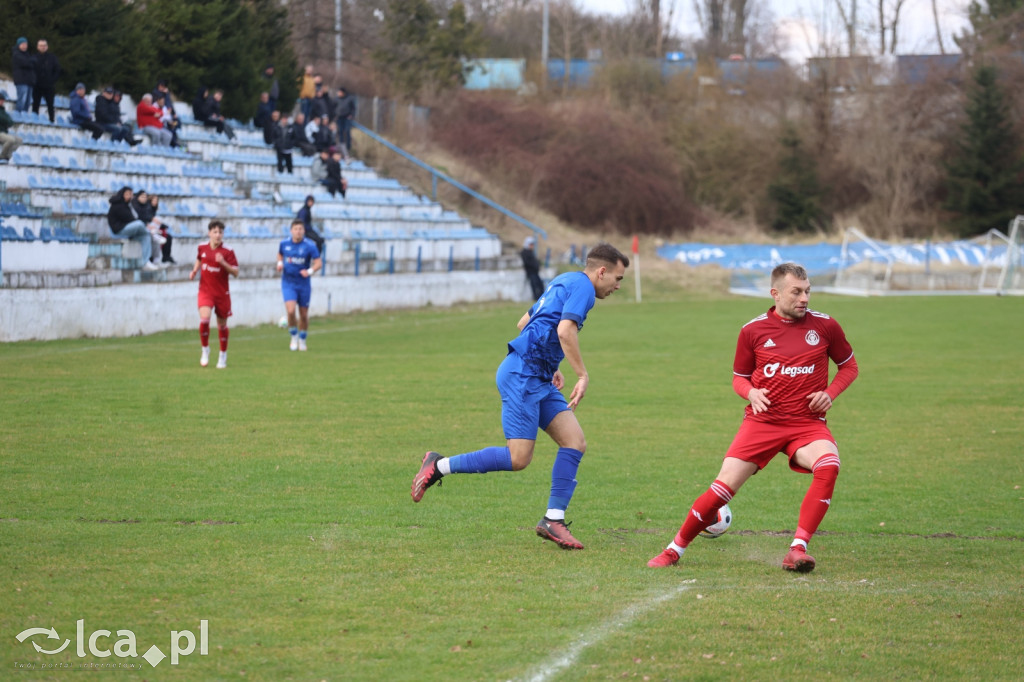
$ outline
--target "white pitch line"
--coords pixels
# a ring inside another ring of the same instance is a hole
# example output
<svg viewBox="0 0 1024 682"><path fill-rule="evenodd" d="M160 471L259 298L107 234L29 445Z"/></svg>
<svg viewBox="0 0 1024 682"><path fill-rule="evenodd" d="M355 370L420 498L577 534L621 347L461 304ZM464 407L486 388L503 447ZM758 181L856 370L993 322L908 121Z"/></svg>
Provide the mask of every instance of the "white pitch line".
<svg viewBox="0 0 1024 682"><path fill-rule="evenodd" d="M675 598L690 589L695 580L689 580L667 592L646 601L629 606L615 617L587 631L573 642L566 651L541 666L533 673L518 679L533 682L545 682L575 663L582 652L589 647L599 643L606 638L629 625L634 621L664 602Z"/></svg>

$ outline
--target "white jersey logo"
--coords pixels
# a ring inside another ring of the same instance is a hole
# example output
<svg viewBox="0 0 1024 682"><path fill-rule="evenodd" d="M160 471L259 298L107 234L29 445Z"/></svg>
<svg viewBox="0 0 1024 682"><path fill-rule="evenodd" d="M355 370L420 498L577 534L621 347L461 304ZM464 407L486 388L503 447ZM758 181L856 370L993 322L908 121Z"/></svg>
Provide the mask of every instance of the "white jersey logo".
<svg viewBox="0 0 1024 682"><path fill-rule="evenodd" d="M808 375L813 374L815 365L794 367L786 366L782 366L781 363L769 363L764 366L763 373L765 377L770 378L774 377L777 373L783 376L790 376L794 377L800 375Z"/></svg>
<svg viewBox="0 0 1024 682"><path fill-rule="evenodd" d="M774 342L770 337L763 345L764 348L772 348L776 346Z"/></svg>
<svg viewBox="0 0 1024 682"><path fill-rule="evenodd" d="M805 338L806 343L811 346L815 346L819 344L820 338L817 332L813 330L811 330L806 333Z"/></svg>

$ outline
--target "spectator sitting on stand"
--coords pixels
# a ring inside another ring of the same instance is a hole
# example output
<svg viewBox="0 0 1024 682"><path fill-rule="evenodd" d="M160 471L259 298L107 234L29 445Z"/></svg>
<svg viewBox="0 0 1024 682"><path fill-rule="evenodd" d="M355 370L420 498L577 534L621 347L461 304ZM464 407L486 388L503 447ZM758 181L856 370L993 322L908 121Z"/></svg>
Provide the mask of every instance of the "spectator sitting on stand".
<svg viewBox="0 0 1024 682"><path fill-rule="evenodd" d="M319 155L312 161L310 168L310 176L313 181L320 185L326 186L327 172L327 164L330 158L329 150L325 149L320 151Z"/></svg>
<svg viewBox="0 0 1024 682"><path fill-rule="evenodd" d="M325 115L320 118L317 129L314 133L312 139L315 148L317 152L335 147L337 143L334 130L335 126L330 120L329 116Z"/></svg>
<svg viewBox="0 0 1024 682"><path fill-rule="evenodd" d="M293 127L293 146L299 148L300 152L305 156L312 156L317 152L309 136L310 130L307 125L304 115L300 112L295 115Z"/></svg>
<svg viewBox="0 0 1024 682"><path fill-rule="evenodd" d="M223 134L232 142L236 141L235 135L231 126L227 124L225 117L221 113L221 103L224 93L220 90L215 90L212 95L208 98L204 110L206 117L202 120L204 127L210 127L215 128L218 133Z"/></svg>
<svg viewBox="0 0 1024 682"><path fill-rule="evenodd" d="M274 137L275 131L278 126L281 116L281 112L274 110L267 119L262 127L263 134L263 138L266 144L272 146L274 143Z"/></svg>
<svg viewBox="0 0 1024 682"><path fill-rule="evenodd" d="M113 88L108 86L95 98L95 119L97 124L110 135L112 141L116 142L124 140L132 146L138 145L140 141L135 139L130 125L123 123L118 94Z"/></svg>
<svg viewBox="0 0 1024 682"><path fill-rule="evenodd" d="M180 122L175 113L172 105L168 105L169 96L162 93L154 95L154 106L158 107L161 111L160 120L163 125L165 130L171 134L171 138L169 146L173 148L179 147L179 142L177 132L180 126Z"/></svg>
<svg viewBox="0 0 1024 682"><path fill-rule="evenodd" d="M296 215L296 219L303 221L305 232L305 236L315 243L322 258L325 258L324 246L325 246L324 240L313 227L313 223L312 208L315 203L315 199L312 195L308 195L305 200L302 208L300 208Z"/></svg>
<svg viewBox="0 0 1024 682"><path fill-rule="evenodd" d="M109 199L110 206L107 218L112 233L119 238L126 238L139 243L142 249L143 269L148 271L159 270L158 266L151 262L152 248L152 238L149 230L146 225L139 217L132 205L133 193L130 187L124 186Z"/></svg>
<svg viewBox="0 0 1024 682"><path fill-rule="evenodd" d="M173 238L169 230L169 226L160 219L155 217L159 209L159 197L156 195L150 195L149 201L154 218L154 221L157 225L159 234L166 240L161 246L162 258L162 263L170 265L176 263L171 254Z"/></svg>
<svg viewBox="0 0 1024 682"><path fill-rule="evenodd" d="M169 146L173 138L172 133L165 129L161 118L163 114L163 108L153 105L153 95L147 92L137 106L136 113L136 120L139 130L148 137L153 145Z"/></svg>
<svg viewBox="0 0 1024 682"><path fill-rule="evenodd" d="M148 195L144 189L139 189L135 194L132 200L131 205L133 209L140 219L146 224L152 240L152 249L151 262L157 265L161 264L158 255L159 249L166 244L166 239L160 232L160 220L155 218L156 209L152 206Z"/></svg>
<svg viewBox="0 0 1024 682"><path fill-rule="evenodd" d="M15 125L13 120L5 109L5 104L7 96L6 91L0 90L0 164L7 164L11 159L15 150L23 143L21 138L10 133L10 129Z"/></svg>
<svg viewBox="0 0 1024 682"><path fill-rule="evenodd" d="M326 163L327 175L325 185L333 198L337 192L344 198L346 197L347 185L347 180L343 178L341 168L341 152L337 150L332 150L331 159Z"/></svg>
<svg viewBox="0 0 1024 682"><path fill-rule="evenodd" d="M72 122L81 129L92 133L92 138L95 140L100 138L106 132L94 120L90 109L87 100L85 99L86 87L83 83L78 83L75 88L70 94L70 109Z"/></svg>

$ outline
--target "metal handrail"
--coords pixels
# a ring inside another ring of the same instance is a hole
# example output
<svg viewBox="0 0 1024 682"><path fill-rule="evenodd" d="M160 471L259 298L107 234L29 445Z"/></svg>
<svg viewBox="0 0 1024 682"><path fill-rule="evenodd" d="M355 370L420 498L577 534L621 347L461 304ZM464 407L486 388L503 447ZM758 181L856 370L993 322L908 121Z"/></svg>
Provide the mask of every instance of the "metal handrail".
<svg viewBox="0 0 1024 682"><path fill-rule="evenodd" d="M432 185L432 199L437 201L437 180L440 179L497 211L507 217L518 222L531 230L541 238L548 238L545 230L526 219L514 213L451 177L439 171L354 120L352 126L392 151L396 153L415 165L431 173Z"/></svg>

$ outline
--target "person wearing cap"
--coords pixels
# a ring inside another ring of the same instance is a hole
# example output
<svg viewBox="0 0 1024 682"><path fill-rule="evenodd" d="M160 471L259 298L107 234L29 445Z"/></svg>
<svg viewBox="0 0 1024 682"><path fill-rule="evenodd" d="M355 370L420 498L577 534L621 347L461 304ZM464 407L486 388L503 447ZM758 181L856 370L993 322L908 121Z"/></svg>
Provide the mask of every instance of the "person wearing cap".
<svg viewBox="0 0 1024 682"><path fill-rule="evenodd" d="M24 37L19 37L12 51L12 79L16 88L17 98L15 110L19 112L28 112L32 101L33 91L36 82L35 57L28 52L28 40Z"/></svg>
<svg viewBox="0 0 1024 682"><path fill-rule="evenodd" d="M525 239L523 248L520 253L525 273L531 287L533 300L537 300L544 294L544 285L539 273L540 267L540 263L534 249L536 241L532 235Z"/></svg>
<svg viewBox="0 0 1024 682"><path fill-rule="evenodd" d="M10 161L15 150L21 145L22 141L20 137L14 135L9 132L15 123L6 110L5 105L7 98L6 91L0 90L0 163L6 163Z"/></svg>
<svg viewBox="0 0 1024 682"><path fill-rule="evenodd" d="M96 123L94 119L88 103L85 97L86 91L86 87L84 83L79 82L69 96L71 117L72 122L81 129L92 133L92 138L95 140L100 138L105 131L101 126Z"/></svg>
<svg viewBox="0 0 1024 682"><path fill-rule="evenodd" d="M34 65L36 77L36 82L33 90L32 103L32 112L39 114L41 101L46 100L48 116L51 123L55 123L55 107L54 102L56 82L61 73L61 67L56 56L49 52L47 39L38 39L37 44L37 52L34 58Z"/></svg>

